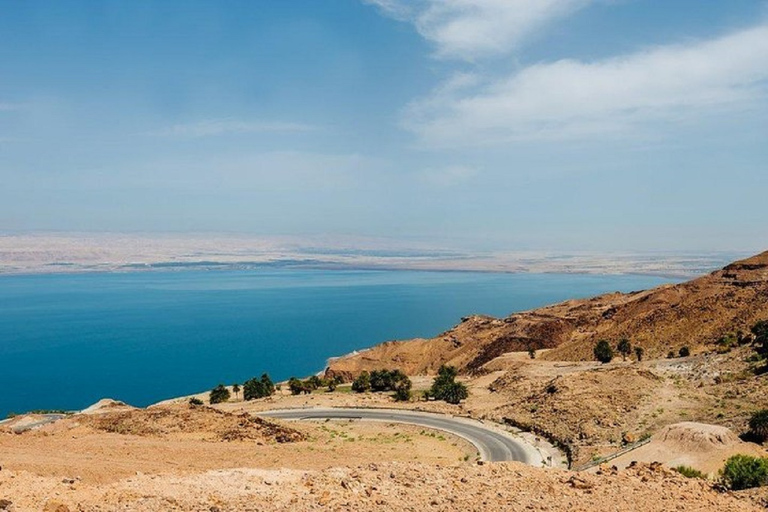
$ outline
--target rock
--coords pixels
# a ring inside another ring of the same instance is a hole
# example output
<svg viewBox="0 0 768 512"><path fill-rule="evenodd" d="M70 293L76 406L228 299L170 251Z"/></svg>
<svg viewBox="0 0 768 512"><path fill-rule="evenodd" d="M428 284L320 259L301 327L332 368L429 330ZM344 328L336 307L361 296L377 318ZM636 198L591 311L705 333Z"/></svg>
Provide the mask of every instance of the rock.
<svg viewBox="0 0 768 512"><path fill-rule="evenodd" d="M10 510L13 502L7 499L0 499L0 511L8 511Z"/></svg>
<svg viewBox="0 0 768 512"><path fill-rule="evenodd" d="M49 500L45 505L42 512L71 512L68 506L58 501L54 500Z"/></svg>

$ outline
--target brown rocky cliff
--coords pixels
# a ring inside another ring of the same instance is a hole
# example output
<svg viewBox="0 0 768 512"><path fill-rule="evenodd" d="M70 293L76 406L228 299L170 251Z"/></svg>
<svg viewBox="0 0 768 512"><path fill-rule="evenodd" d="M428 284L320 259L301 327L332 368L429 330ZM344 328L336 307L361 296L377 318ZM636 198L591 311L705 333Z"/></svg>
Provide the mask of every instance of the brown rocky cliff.
<svg viewBox="0 0 768 512"><path fill-rule="evenodd" d="M592 360L592 348L598 339L608 339L614 343L623 337L629 338L634 346L643 346L647 357L661 357L686 345L694 352L731 332L742 331L746 333L757 320L768 319L768 251L754 257L733 263L716 272L678 285L667 285L641 292L608 294L588 299L572 300L530 311L516 313L502 320L480 315L469 317L450 330L434 338L385 343L360 353L335 360L329 365L329 373L350 377L361 371L385 367L401 369L410 374L433 373L442 363L451 364L468 373L480 371L484 364L506 352L548 348L553 349L543 356L552 360Z"/></svg>

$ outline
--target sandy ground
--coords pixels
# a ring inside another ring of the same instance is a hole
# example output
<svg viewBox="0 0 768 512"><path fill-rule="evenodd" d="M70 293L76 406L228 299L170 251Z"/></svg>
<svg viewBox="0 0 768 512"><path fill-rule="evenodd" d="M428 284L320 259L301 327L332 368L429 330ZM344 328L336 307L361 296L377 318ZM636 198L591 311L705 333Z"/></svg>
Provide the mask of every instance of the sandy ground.
<svg viewBox="0 0 768 512"><path fill-rule="evenodd" d="M87 483L104 484L139 474L192 474L216 469L248 467L270 469L323 469L336 466L361 464L378 461L417 461L429 464L453 465L475 460L476 448L464 440L441 432L399 424L352 422L305 422L289 425L307 435L307 440L293 443L278 443L266 441L206 441L185 433L162 436L143 436L101 432L79 423L76 417L26 433L0 435L0 465L5 470L28 471L38 475L80 479Z"/></svg>

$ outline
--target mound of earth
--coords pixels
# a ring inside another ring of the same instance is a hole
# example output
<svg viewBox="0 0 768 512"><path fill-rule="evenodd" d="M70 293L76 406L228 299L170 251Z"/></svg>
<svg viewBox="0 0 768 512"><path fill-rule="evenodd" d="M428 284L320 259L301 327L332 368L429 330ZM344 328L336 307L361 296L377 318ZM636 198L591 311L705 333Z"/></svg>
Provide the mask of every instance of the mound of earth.
<svg viewBox="0 0 768 512"><path fill-rule="evenodd" d="M104 398L79 412L79 414L90 415L108 412L131 410L137 409L136 408L125 403L124 402L108 398Z"/></svg>
<svg viewBox="0 0 768 512"><path fill-rule="evenodd" d="M176 406L159 406L146 409L135 409L126 411L106 412L96 415L87 415L76 417L79 422L101 431L120 434L164 438L169 436L182 434L204 440L218 441L251 440L266 440L280 443L302 441L305 436L297 430L245 413L236 414L202 406L194 407L178 405Z"/></svg>
<svg viewBox="0 0 768 512"><path fill-rule="evenodd" d="M573 512L631 510L639 512L691 511L756 512L763 509L751 501L715 491L703 481L685 478L658 465L637 465L622 471L607 471L600 475L538 469L515 463L443 467L411 463L384 463L348 468L337 468L324 471L270 471L250 469L219 470L189 475L139 475L106 485L92 485L35 476L29 473L0 472L0 498L12 502L13 510L29 510L92 511L131 510L137 512L164 510L189 511L212 511L235 510L249 511L328 510L332 511L385 510L419 511L426 510L567 510Z"/></svg>
<svg viewBox="0 0 768 512"><path fill-rule="evenodd" d="M634 346L642 347L647 358L658 358L687 345L695 354L729 333L740 331L748 334L750 326L760 320L768 319L768 251L754 257L728 265L723 269L682 284L662 286L651 290L628 293L612 293L588 299L572 300L530 311L517 313L503 319L480 316L467 317L456 327L432 339L388 342L364 351L330 361L327 374L352 378L364 370L398 368L409 374L434 373L441 364L452 364L465 373L483 372L485 364L507 352L552 348L543 357L552 360L591 360L593 345L600 339L617 340L624 337L629 338Z"/></svg>
<svg viewBox="0 0 768 512"><path fill-rule="evenodd" d="M764 457L768 456L768 451L755 444L743 442L735 433L726 427L692 422L683 422L667 426L653 436L650 443L612 461L611 464L624 467L635 461L646 462L657 461L672 467L683 465L692 467L714 476L731 455L742 454Z"/></svg>

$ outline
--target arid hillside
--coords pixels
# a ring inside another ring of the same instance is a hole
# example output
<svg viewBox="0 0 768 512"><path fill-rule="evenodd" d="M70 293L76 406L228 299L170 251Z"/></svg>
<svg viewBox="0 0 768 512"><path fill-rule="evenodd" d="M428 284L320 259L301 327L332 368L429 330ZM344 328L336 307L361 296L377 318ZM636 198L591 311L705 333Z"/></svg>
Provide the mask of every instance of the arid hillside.
<svg viewBox="0 0 768 512"><path fill-rule="evenodd" d="M749 327L759 320L768 319L768 251L751 258L730 264L723 269L685 283L630 293L612 293L588 299L572 300L535 310L517 313L503 319L480 316L467 317L457 326L435 338L387 342L359 353L334 360L329 365L329 373L350 377L361 371L385 367L399 368L411 375L433 373L442 363L452 364L465 373L482 373L484 365L504 353L534 349L551 349L543 357L552 360L588 360L593 358L592 349L597 340L607 339L614 343L621 338L629 338L633 346L643 347L647 358L658 358L687 346L694 353L710 348L718 339L731 333L749 333Z"/></svg>

